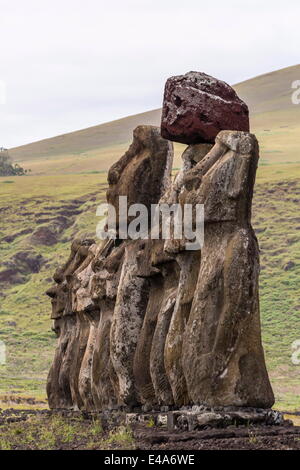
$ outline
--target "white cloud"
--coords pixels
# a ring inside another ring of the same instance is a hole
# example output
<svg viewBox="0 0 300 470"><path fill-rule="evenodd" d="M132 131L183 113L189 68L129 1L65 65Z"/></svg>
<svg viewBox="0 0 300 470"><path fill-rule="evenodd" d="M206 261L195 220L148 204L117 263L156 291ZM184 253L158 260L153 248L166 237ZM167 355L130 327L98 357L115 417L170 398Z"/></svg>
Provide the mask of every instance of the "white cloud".
<svg viewBox="0 0 300 470"><path fill-rule="evenodd" d="M10 147L150 109L161 106L164 82L168 76L184 73L190 70L201 70L232 83L263 73L297 63L299 58L298 48L300 36L298 22L300 7L298 0L289 0L288 8L285 2L273 0L257 1L217 0L213 2L194 0L150 0L27 0L0 0L1 24L0 34L1 48L0 80L6 83L7 93L6 103L0 106L0 145Z"/></svg>

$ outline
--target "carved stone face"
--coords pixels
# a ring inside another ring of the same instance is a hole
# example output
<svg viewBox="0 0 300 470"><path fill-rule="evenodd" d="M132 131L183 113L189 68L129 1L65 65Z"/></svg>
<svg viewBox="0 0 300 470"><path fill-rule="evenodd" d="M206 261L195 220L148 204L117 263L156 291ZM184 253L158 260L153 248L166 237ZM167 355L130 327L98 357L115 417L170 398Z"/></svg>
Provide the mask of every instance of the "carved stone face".
<svg viewBox="0 0 300 470"><path fill-rule="evenodd" d="M75 240L72 245L71 249L71 253L69 258L65 265L57 269L53 277L56 283L56 284L45 292L51 299L52 308L51 319L58 319L66 315L74 313L74 307L72 299L72 293L76 279L74 276L75 271L83 264L87 257L89 252L89 247L93 242L93 240Z"/></svg>
<svg viewBox="0 0 300 470"><path fill-rule="evenodd" d="M113 165L109 171L108 176L109 188L107 192L107 202L115 207L117 218L117 228L119 225L119 196L127 196L127 201L128 207L133 204L144 204L148 209L159 201L161 195L169 180L172 165L173 153L173 147L171 143L161 138L159 128L151 126L138 126L134 131L133 138L133 142L128 150L118 162ZM123 223L127 223L127 214L124 219Z"/></svg>
<svg viewBox="0 0 300 470"><path fill-rule="evenodd" d="M184 182L185 188L180 195L180 204L192 204L193 208L197 204L204 204L205 218L206 222L244 222L250 219L250 212L253 189L258 158L258 151L257 142L255 136L245 132L236 131L236 132L223 131L218 134L215 145L211 150L199 163L186 173L184 177Z"/></svg>

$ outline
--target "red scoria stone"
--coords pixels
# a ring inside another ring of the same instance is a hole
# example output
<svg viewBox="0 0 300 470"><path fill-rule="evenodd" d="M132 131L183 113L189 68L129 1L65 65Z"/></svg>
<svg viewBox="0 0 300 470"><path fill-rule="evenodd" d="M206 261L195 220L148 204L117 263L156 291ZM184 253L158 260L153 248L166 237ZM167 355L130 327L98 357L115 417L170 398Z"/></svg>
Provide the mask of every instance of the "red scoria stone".
<svg viewBox="0 0 300 470"><path fill-rule="evenodd" d="M238 96L231 86L224 82L201 72L190 72L183 75L171 77L167 80L165 87L161 126L161 134L163 138L187 144L206 143L214 143L216 137L219 132L223 130L236 130L249 132L249 111L247 106Z"/></svg>

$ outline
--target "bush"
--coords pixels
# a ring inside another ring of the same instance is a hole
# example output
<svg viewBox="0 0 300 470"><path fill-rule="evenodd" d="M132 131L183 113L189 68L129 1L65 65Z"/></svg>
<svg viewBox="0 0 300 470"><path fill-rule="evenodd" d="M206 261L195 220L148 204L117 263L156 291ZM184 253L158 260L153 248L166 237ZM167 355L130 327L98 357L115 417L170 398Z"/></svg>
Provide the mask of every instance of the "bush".
<svg viewBox="0 0 300 470"><path fill-rule="evenodd" d="M18 176L23 175L27 173L27 170L25 170L18 164L13 164L11 159L7 150L3 149L1 150L0 151L0 176Z"/></svg>

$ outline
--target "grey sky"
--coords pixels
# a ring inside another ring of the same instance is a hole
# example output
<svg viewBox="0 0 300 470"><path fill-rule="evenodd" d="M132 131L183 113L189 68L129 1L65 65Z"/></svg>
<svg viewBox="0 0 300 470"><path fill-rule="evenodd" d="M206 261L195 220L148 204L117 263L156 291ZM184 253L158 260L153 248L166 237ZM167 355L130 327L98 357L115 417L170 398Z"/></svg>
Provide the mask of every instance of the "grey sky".
<svg viewBox="0 0 300 470"><path fill-rule="evenodd" d="M1 49L0 80L6 84L6 104L0 104L0 145L10 147L94 125L161 106L164 83L169 76L184 73L190 70L204 71L232 84L260 74L299 63L300 30L299 26L300 0L248 0L184 0L0 0L0 39Z"/></svg>

